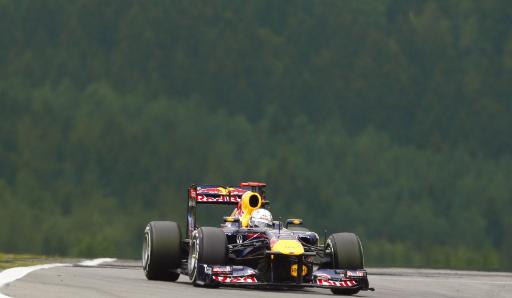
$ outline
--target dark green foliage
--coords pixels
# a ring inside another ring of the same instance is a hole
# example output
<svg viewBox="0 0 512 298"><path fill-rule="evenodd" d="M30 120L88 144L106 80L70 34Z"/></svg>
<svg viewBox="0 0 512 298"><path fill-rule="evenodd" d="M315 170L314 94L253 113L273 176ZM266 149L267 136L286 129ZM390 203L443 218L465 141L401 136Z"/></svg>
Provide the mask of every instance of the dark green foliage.
<svg viewBox="0 0 512 298"><path fill-rule="evenodd" d="M245 180L267 180L275 216L304 218L307 226L318 231L358 232L364 245L367 265L452 267L512 270L512 116L512 5L507 1L254 1L248 2L218 1L42 1L0 0L0 250L65 255L139 257L144 225L151 220L175 220L184 225L186 207L185 188L193 182L234 183Z"/></svg>

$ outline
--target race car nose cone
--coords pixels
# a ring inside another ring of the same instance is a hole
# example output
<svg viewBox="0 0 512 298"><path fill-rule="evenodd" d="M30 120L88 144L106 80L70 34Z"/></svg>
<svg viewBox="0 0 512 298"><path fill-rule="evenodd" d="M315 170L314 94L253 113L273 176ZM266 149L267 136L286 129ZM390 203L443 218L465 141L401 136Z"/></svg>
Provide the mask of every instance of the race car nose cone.
<svg viewBox="0 0 512 298"><path fill-rule="evenodd" d="M299 241L295 240L279 240L271 247L271 251L274 252L281 253L287 255L300 255L304 253L304 249L302 245Z"/></svg>

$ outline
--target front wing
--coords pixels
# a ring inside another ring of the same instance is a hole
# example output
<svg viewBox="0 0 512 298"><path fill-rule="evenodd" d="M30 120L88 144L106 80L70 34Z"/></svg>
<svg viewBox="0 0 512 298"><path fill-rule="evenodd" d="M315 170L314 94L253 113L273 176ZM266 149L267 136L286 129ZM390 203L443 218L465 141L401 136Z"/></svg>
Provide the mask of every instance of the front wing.
<svg viewBox="0 0 512 298"><path fill-rule="evenodd" d="M327 269L320 269L313 272L311 281L299 283L283 282L276 281L270 282L258 280L256 270L246 266L219 266L215 265L199 264L197 272L197 283L202 285L213 286L257 287L268 288L302 288L306 287L317 288L353 289L366 290L374 290L369 287L366 270L349 270Z"/></svg>

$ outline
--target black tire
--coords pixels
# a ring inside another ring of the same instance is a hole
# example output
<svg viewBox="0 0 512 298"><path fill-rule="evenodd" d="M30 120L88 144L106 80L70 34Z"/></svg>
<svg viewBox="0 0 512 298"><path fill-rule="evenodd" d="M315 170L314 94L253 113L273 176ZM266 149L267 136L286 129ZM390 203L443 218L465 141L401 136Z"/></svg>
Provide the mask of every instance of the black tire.
<svg viewBox="0 0 512 298"><path fill-rule="evenodd" d="M338 269L352 269L352 270L364 268L364 260L362 247L358 236L352 233L337 233L330 236L327 241L326 245L326 249L331 249L332 253L333 268Z"/></svg>
<svg viewBox="0 0 512 298"><path fill-rule="evenodd" d="M337 269L364 269L364 257L361 243L357 235L350 233L336 233L329 237L326 244L326 250L331 250L332 254L332 268ZM331 293L339 295L353 295L358 293L360 289L331 289Z"/></svg>
<svg viewBox="0 0 512 298"><path fill-rule="evenodd" d="M144 239L142 257L142 263L146 278L149 280L176 281L179 277L179 273L171 271L179 268L181 259L181 233L178 223L167 221L151 221L146 227L144 234Z"/></svg>
<svg viewBox="0 0 512 298"><path fill-rule="evenodd" d="M189 277L194 286L202 286L201 282L197 279L197 264L225 265L227 260L227 240L224 232L221 228L207 227L203 227L196 230L193 235L192 240L190 244L188 264Z"/></svg>
<svg viewBox="0 0 512 298"><path fill-rule="evenodd" d="M358 294L357 293L361 290L357 289L331 289L331 291L333 294L340 295L344 295L346 296Z"/></svg>

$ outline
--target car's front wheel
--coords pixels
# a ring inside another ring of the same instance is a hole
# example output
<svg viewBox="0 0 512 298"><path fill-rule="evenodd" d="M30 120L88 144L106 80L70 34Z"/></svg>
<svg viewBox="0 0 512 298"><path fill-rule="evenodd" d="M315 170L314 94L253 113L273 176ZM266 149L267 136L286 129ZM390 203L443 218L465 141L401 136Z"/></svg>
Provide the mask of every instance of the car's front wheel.
<svg viewBox="0 0 512 298"><path fill-rule="evenodd" d="M361 243L358 236L352 233L337 233L330 236L327 241L325 247L326 251L330 253L332 257L332 269L364 269L364 257ZM331 289L333 294L344 295L353 295L358 293L360 289Z"/></svg>
<svg viewBox="0 0 512 298"><path fill-rule="evenodd" d="M227 240L224 232L221 228L207 227L203 227L194 231L189 251L188 266L189 276L194 286L201 286L205 284L200 280L198 274L198 264L218 265L222 265L226 264L227 256Z"/></svg>

